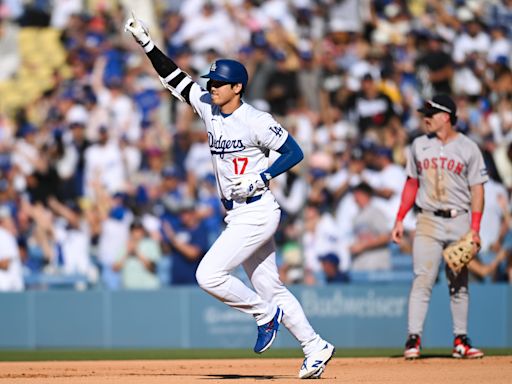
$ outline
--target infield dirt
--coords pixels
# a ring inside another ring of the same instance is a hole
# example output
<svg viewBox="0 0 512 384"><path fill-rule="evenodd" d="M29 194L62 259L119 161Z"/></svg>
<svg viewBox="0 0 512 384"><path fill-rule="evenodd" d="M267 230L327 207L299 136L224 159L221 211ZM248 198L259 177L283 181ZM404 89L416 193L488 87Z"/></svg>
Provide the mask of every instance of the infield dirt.
<svg viewBox="0 0 512 384"><path fill-rule="evenodd" d="M223 383L237 381L245 383L256 383L266 380L282 383L298 383L297 375L301 363L300 359L253 359L227 360L172 360L102 361L10 362L0 363L0 383L77 384L125 384L140 383L147 384L180 383ZM510 384L512 376L512 356L500 356L474 360L465 360L461 361L450 358L431 357L413 361L405 361L401 358L336 358L330 362L322 378L322 383L347 383L410 384L418 381L424 384L473 383L498 384Z"/></svg>

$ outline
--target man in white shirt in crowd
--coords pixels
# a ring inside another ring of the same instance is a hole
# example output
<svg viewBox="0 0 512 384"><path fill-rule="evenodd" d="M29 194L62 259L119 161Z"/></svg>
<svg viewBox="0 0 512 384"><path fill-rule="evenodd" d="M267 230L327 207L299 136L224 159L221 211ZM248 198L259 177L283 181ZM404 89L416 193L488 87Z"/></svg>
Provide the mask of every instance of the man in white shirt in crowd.
<svg viewBox="0 0 512 384"><path fill-rule="evenodd" d="M20 138L17 139L12 153L12 162L14 166L18 167L22 174L26 177L30 176L35 170L35 165L37 161L39 151L37 144L37 130L32 124L24 124L19 131Z"/></svg>
<svg viewBox="0 0 512 384"><path fill-rule="evenodd" d="M99 139L97 143L87 148L85 152L85 172L84 179L86 196L92 197L93 193L92 184L98 179L100 183L110 193L114 193L124 189L127 179L126 171L121 151L119 145L110 139L109 130L105 125L100 128Z"/></svg>
<svg viewBox="0 0 512 384"><path fill-rule="evenodd" d="M133 215L130 209L126 206L125 202L126 196L122 193L115 193L111 200L109 212L102 222L97 251L99 261L101 265L102 283L106 288L115 290L121 288L121 277L119 273L113 269L113 265L118 261L119 255L123 253L129 238L129 229L133 219Z"/></svg>
<svg viewBox="0 0 512 384"><path fill-rule="evenodd" d="M328 212L322 212L321 208L316 204L312 202L308 202L304 210L304 217L303 221L304 227L304 233L302 241L304 256L304 265L305 273L304 282L309 285L315 284L318 280L322 281L323 274L320 257L328 253L336 253L338 246L338 236L336 224L332 215Z"/></svg>
<svg viewBox="0 0 512 384"><path fill-rule="evenodd" d="M366 182L373 188L374 196L374 203L385 215L387 219L386 223L391 231L393 225L395 213L399 209L402 187L406 180L406 173L404 168L393 162L392 149L382 146L376 146L371 150L373 154L372 159L372 165L375 170L370 172L365 173ZM409 213L404 223L406 226L407 230L413 230L415 225L414 221L412 220L413 214Z"/></svg>
<svg viewBox="0 0 512 384"><path fill-rule="evenodd" d="M389 230L386 221L386 217L380 208L376 205L373 197L374 193L373 189L367 183L363 182L353 188L353 196L359 210L352 222L352 241L350 245L349 250L352 256L352 262L351 269L357 271L366 271L387 270L391 270L391 256L389 246L390 240Z"/></svg>
<svg viewBox="0 0 512 384"><path fill-rule="evenodd" d="M0 210L0 292L11 291L22 291L24 288L22 269L19 251L15 235L14 234L15 229L9 208L1 205Z"/></svg>
<svg viewBox="0 0 512 384"><path fill-rule="evenodd" d="M65 275L81 275L87 278L87 281L92 284L96 283L98 279L98 269L92 264L90 247L91 239L89 226L83 215L80 206L74 202L70 202L66 205L62 204L56 199L52 197L47 202L57 218L54 222L55 237L63 260L62 270ZM84 289L87 287L82 283L77 283L76 289Z"/></svg>

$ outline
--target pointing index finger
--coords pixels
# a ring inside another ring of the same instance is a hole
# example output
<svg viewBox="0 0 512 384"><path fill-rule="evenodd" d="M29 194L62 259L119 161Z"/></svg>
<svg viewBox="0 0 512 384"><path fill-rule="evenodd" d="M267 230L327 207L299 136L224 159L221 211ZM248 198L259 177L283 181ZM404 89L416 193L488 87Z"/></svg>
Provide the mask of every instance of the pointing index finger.
<svg viewBox="0 0 512 384"><path fill-rule="evenodd" d="M137 27L138 25L138 21L133 10L131 12L131 17L133 20L132 25L133 27Z"/></svg>

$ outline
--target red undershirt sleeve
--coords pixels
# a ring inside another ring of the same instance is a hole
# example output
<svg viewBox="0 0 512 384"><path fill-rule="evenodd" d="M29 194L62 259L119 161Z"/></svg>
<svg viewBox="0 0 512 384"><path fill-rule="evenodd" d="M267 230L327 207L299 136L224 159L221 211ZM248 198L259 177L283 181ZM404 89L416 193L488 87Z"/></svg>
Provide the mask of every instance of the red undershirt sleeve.
<svg viewBox="0 0 512 384"><path fill-rule="evenodd" d="M406 182L403 191L402 191L400 208L399 209L396 220L398 221L402 221L406 215L413 206L414 205L417 192L419 185L418 179L413 178L409 177Z"/></svg>

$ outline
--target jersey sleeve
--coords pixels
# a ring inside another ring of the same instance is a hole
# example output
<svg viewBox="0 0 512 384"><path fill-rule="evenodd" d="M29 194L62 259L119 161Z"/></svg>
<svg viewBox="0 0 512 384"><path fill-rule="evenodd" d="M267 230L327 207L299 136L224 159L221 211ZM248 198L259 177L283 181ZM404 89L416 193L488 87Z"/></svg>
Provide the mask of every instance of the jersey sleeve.
<svg viewBox="0 0 512 384"><path fill-rule="evenodd" d="M478 184L482 184L488 181L488 172L485 164L483 158L482 154L480 150L476 144L472 142L472 146L468 163L468 171L467 175L468 181L469 186L473 186Z"/></svg>
<svg viewBox="0 0 512 384"><path fill-rule="evenodd" d="M406 172L408 177L416 179L418 178L418 172L416 162L416 157L415 153L416 153L415 147L416 149L415 140L408 148L406 154L407 159L406 164Z"/></svg>
<svg viewBox="0 0 512 384"><path fill-rule="evenodd" d="M255 119L255 123L253 126L253 133L252 137L255 145L277 151L285 142L289 135L287 131L267 113L266 113L259 116L259 118Z"/></svg>
<svg viewBox="0 0 512 384"><path fill-rule="evenodd" d="M190 104L196 112L201 118L204 118L207 109L211 109L211 96L206 90L202 89L200 85L194 82L190 89L189 98Z"/></svg>

